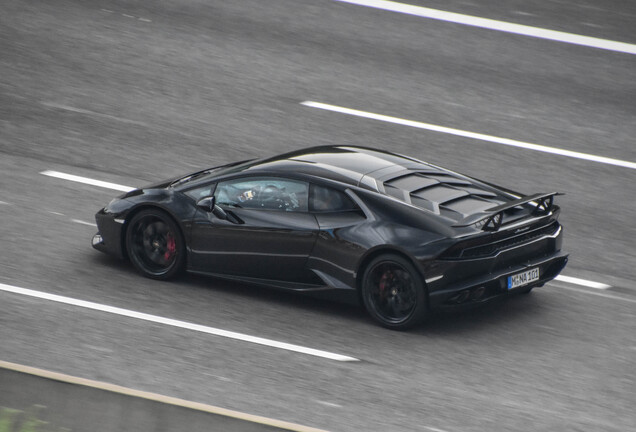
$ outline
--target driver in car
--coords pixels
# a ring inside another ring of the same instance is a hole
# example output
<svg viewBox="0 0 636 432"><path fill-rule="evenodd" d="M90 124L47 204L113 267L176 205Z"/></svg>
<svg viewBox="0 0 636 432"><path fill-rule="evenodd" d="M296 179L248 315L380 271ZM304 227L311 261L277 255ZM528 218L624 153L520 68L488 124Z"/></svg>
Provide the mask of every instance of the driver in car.
<svg viewBox="0 0 636 432"><path fill-rule="evenodd" d="M258 186L244 191L237 196L238 202L243 203L250 202L249 205L265 208L276 209L284 209L288 211L292 211L299 207L299 201L295 193L288 194L285 189L274 185L268 185L264 187Z"/></svg>
<svg viewBox="0 0 636 432"><path fill-rule="evenodd" d="M246 190L237 197L238 201L242 203L254 199L257 195L257 193L253 190Z"/></svg>

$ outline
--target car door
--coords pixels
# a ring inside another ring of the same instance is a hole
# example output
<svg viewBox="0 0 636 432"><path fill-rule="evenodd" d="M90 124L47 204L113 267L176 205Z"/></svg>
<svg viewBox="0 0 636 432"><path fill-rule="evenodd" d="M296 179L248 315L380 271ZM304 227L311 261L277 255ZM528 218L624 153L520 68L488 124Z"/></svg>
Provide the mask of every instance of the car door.
<svg viewBox="0 0 636 432"><path fill-rule="evenodd" d="M306 262L315 242L318 230L318 225L314 216L308 212L308 183L279 177L240 177L218 183L214 192L214 201L227 215L226 219L201 209L197 211L191 233L191 268L198 271L283 281L302 281L306 271Z"/></svg>
<svg viewBox="0 0 636 432"><path fill-rule="evenodd" d="M319 231L314 248L308 262L308 267L319 274L324 279L328 279L331 285L340 288L355 286L355 276L356 266L362 254L366 251L366 246L357 243L360 236L360 228L366 220L364 213L358 206L345 192L334 188L313 184L310 188L309 208L316 218L319 226Z"/></svg>

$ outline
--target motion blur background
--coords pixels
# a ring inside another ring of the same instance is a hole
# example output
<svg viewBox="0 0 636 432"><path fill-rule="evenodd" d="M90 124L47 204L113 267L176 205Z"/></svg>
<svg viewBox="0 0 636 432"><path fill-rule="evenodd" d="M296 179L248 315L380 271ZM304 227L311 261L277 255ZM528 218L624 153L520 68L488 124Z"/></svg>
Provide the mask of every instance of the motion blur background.
<svg viewBox="0 0 636 432"><path fill-rule="evenodd" d="M636 282L636 168L636 55L491 30L329 0L156 0L150 1L0 0L0 283L52 293L353 356L361 361L344 363L102 313L0 291L0 359L336 431L439 430L447 431L578 430L624 431L636 429ZM93 214L120 192L40 175L42 171L53 170L134 187L209 166L321 144L361 145L402 153L525 193L559 191L570 261L563 274L611 286L607 290L556 281L526 296L465 313L442 314L418 330L399 334L375 326L359 308L190 275L169 283L142 279L130 266L92 250ZM413 1L410 4L636 45L636 3L627 0ZM519 148L308 107L305 100L620 160L624 166Z"/></svg>

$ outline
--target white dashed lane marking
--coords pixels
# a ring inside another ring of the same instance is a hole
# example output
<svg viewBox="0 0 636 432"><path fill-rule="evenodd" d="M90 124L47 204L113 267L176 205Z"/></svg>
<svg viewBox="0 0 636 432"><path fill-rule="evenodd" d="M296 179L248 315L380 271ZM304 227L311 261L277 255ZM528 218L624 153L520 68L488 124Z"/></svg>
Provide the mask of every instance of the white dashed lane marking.
<svg viewBox="0 0 636 432"><path fill-rule="evenodd" d="M189 330L265 346L343 362L360 361L353 357L297 345L249 335L221 329L163 317L97 303L9 285L0 284L0 291L2 291L75 306L107 313Z"/></svg>
<svg viewBox="0 0 636 432"><path fill-rule="evenodd" d="M334 408L342 408L342 405L326 401L323 401L317 400L316 403L326 406Z"/></svg>
<svg viewBox="0 0 636 432"><path fill-rule="evenodd" d="M336 0L336 1L374 8L416 16L498 31L583 46L630 54L636 54L636 45L627 43L557 31L473 16L390 1L382 0Z"/></svg>
<svg viewBox="0 0 636 432"><path fill-rule="evenodd" d="M41 174L47 176L66 180L81 183L95 186L104 188L116 190L124 192L128 192L135 189L135 188L118 184L75 175L63 173L56 171L47 170L40 173Z"/></svg>
<svg viewBox="0 0 636 432"><path fill-rule="evenodd" d="M118 15L120 15L127 18L135 19L135 18L139 21L140 21L148 23L152 22L152 20L146 18L133 16L128 14L121 13ZM105 9L102 8L101 11L108 13L114 14L115 12L111 10Z"/></svg>
<svg viewBox="0 0 636 432"><path fill-rule="evenodd" d="M578 152L552 147L509 139L442 126L390 116L369 112L313 101L305 101L300 104L306 106L353 116L365 118L396 124L469 138L514 147L535 151L553 154L600 163L633 169L636 169L636 163L607 157Z"/></svg>
<svg viewBox="0 0 636 432"><path fill-rule="evenodd" d="M447 431L437 428L433 427L425 426L425 429L431 432L445 432Z"/></svg>
<svg viewBox="0 0 636 432"><path fill-rule="evenodd" d="M581 289L574 287L552 284L560 289L563 289L591 295L630 303L636 303L636 299L611 294L606 291L593 291Z"/></svg>
<svg viewBox="0 0 636 432"><path fill-rule="evenodd" d="M554 279L559 281L587 287L591 288L604 290L611 288L611 285L606 284L587 280L578 278L560 275Z"/></svg>
<svg viewBox="0 0 636 432"><path fill-rule="evenodd" d="M70 219L70 221L79 224L93 227L97 227L97 225L95 223L83 221L78 219ZM52 214L58 216L66 216L62 213L48 210L47 213Z"/></svg>
<svg viewBox="0 0 636 432"><path fill-rule="evenodd" d="M128 124L138 125L144 127L151 127L146 123L106 114L84 109L56 103L52 102L46 102L44 101L40 104L48 108L66 111L91 116L99 117L120 122Z"/></svg>
<svg viewBox="0 0 636 432"><path fill-rule="evenodd" d="M75 223L84 225L93 227L97 227L98 226L94 223L84 221L76 219L71 219L71 221Z"/></svg>

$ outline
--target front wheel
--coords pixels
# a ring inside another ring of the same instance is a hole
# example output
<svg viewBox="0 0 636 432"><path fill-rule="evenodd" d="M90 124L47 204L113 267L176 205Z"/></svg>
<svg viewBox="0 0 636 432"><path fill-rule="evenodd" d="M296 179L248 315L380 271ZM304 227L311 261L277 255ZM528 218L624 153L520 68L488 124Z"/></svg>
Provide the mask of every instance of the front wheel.
<svg viewBox="0 0 636 432"><path fill-rule="evenodd" d="M148 209L137 213L129 223L126 235L126 246L129 258L138 271L143 275L150 278L164 280L173 277L182 270L184 262L184 241L176 222L166 213L157 209Z"/></svg>
<svg viewBox="0 0 636 432"><path fill-rule="evenodd" d="M426 316L427 308L427 299L421 276L412 263L400 256L391 254L385 254L377 257L370 262L364 271L361 289L362 298L365 308L372 317L383 326L391 329L404 330L412 327L423 321Z"/></svg>

